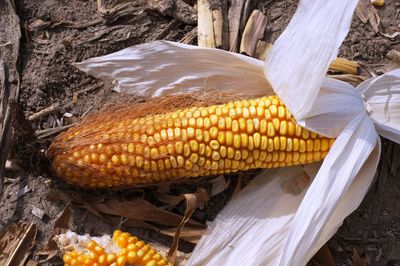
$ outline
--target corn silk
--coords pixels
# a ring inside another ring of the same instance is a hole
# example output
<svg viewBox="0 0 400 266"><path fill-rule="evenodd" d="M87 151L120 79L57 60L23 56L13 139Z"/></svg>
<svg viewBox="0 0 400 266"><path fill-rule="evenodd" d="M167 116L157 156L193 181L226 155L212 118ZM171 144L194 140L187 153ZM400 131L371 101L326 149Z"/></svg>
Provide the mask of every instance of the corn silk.
<svg viewBox="0 0 400 266"><path fill-rule="evenodd" d="M330 63L336 56L339 48L349 30L354 10L357 4L356 0L343 1L329 0L324 1L302 0L292 20L274 45L265 62L230 52L164 41L143 44L128 48L112 54L87 60L75 65L90 75L114 81L116 92L152 97L177 94L206 93L210 90L218 90L248 97L258 97L276 93L281 98L301 126L326 136L338 138L322 163L262 171L250 184L237 194L208 226L208 230L198 243L186 265L305 265L325 242L330 239L346 217L358 207L373 181L379 160L381 147L379 134L400 144L400 69L366 81L355 88L351 84L324 77ZM287 193L283 188L284 183L295 182L306 173L312 178L312 182L299 194Z"/></svg>

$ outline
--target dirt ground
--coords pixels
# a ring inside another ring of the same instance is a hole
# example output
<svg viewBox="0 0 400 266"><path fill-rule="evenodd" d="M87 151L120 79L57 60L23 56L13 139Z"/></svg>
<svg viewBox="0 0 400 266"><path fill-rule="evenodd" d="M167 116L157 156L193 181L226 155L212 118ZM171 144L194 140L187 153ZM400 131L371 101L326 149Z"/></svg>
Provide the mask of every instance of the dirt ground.
<svg viewBox="0 0 400 266"><path fill-rule="evenodd" d="M39 1L21 0L17 3L17 12L23 27L20 54L20 64L21 84L20 99L26 118L51 105L58 104L62 107L56 112L33 121L32 125L35 130L40 131L72 124L91 112L95 112L111 99L117 97L110 89L111 85L86 75L70 64L96 56L105 55L136 44L152 41L160 38L177 42L195 28L195 24L180 21L171 26L172 17L148 8L145 0L134 1L132 12L128 15L113 21L106 22L99 16L96 1L76 0L47 0ZM400 146L384 139L382 151L382 158L375 183L357 211L347 218L338 232L328 244L337 265L400 265L400 172L398 171ZM0 200L0 229L18 221L33 221L39 227L36 249L36 253L46 244L51 236L55 220L65 206L63 202L46 199L46 195L51 188L71 188L42 174L22 170L8 173ZM384 56L392 49L400 50L400 37L391 39L375 32L368 23L363 23L355 14L350 33L341 47L340 56L360 63L362 77L368 77L386 72L394 66ZM289 21L296 8L298 0L262 0L256 6L264 12L269 19L267 29L266 40L272 42L277 38ZM97 235L105 233L111 233L114 227L106 223L87 211L79 208L73 208L69 228L77 232ZM387 33L392 33L400 30L400 3L396 0L386 0L385 5L376 9L381 20L381 30ZM213 218L229 199L233 191L237 176L227 177L232 181L226 191L212 198L206 208L195 212L194 219L202 223ZM147 240L161 240L147 230L135 230L137 234ZM54 135L50 135L41 139L41 149L46 149ZM32 208L38 208L44 211L44 217L40 219L32 214ZM43 264L54 265L61 264L61 260L57 257ZM107 192L86 191L92 195L103 194ZM183 208L175 208L176 213L183 213ZM40 256L34 256L35 260L40 261ZM191 44L197 44L195 38ZM162 240L167 245L169 240ZM165 30L168 25L171 29Z"/></svg>

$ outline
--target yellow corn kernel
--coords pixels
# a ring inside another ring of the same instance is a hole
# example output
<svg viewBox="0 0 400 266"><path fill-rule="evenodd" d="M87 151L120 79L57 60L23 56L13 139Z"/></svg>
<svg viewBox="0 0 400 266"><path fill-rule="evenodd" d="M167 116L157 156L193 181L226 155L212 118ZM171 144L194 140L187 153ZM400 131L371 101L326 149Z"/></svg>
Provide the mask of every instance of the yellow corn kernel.
<svg viewBox="0 0 400 266"><path fill-rule="evenodd" d="M239 127L241 131L242 129L242 131L246 129L246 120L244 118L240 118L238 122L239 122Z"/></svg>
<svg viewBox="0 0 400 266"><path fill-rule="evenodd" d="M302 154L303 153L305 152L307 148L306 143L302 138L299 142L299 150Z"/></svg>
<svg viewBox="0 0 400 266"><path fill-rule="evenodd" d="M218 133L218 135L217 139L220 144L224 144L225 142L225 132L221 131Z"/></svg>
<svg viewBox="0 0 400 266"><path fill-rule="evenodd" d="M324 152L328 150L330 146L329 141L328 139L324 138L321 140L321 151Z"/></svg>
<svg viewBox="0 0 400 266"><path fill-rule="evenodd" d="M248 147L248 134L244 133L243 132L240 136L241 140L241 147L246 148Z"/></svg>
<svg viewBox="0 0 400 266"><path fill-rule="evenodd" d="M126 263L142 266L147 265L170 265L167 260L148 245L143 242L138 240L137 237L132 236L128 233L121 232L120 230L115 230L112 238L113 244L118 246L121 250L118 254L112 253L107 253L104 248L100 246L94 240L89 240L86 245L87 251L81 251L79 252L74 250L68 252L63 255L63 260L66 265L114 265L119 266L126 265Z"/></svg>
<svg viewBox="0 0 400 266"><path fill-rule="evenodd" d="M279 167L315 161L323 159L333 144L334 139L325 138L296 124L294 119L276 95L256 99L230 102L225 104L200 107L194 107L153 115L144 115L140 117L134 112L135 118L130 119L129 114L120 115L118 110L114 113L101 114L101 119L95 119L96 123L85 120L79 125L68 130L56 138L50 148L48 153L52 161L52 166L58 176L71 183L82 186L105 187L132 186L162 180L168 180L220 173L228 173L261 167Z"/></svg>
<svg viewBox="0 0 400 266"><path fill-rule="evenodd" d="M211 127L209 131L210 135L210 136L212 139L216 139L218 137L218 133L219 131L217 127Z"/></svg>
<svg viewBox="0 0 400 266"><path fill-rule="evenodd" d="M239 149L241 146L241 139L239 134L234 134L233 139L233 147L237 149Z"/></svg>
<svg viewBox="0 0 400 266"><path fill-rule="evenodd" d="M231 146L233 142L233 132L229 131L227 131L225 135L225 143L227 146Z"/></svg>
<svg viewBox="0 0 400 266"><path fill-rule="evenodd" d="M251 134L254 133L254 121L251 119L247 119L246 123L247 133L247 134Z"/></svg>
<svg viewBox="0 0 400 266"><path fill-rule="evenodd" d="M276 105L274 104L269 107L270 112L273 117L277 116L278 112L278 109Z"/></svg>

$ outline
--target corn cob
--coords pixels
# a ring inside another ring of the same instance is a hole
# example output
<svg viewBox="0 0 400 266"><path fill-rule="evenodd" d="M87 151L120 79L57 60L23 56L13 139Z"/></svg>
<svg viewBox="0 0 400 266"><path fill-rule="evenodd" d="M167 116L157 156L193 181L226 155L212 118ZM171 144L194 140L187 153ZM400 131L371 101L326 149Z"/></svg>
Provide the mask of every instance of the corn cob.
<svg viewBox="0 0 400 266"><path fill-rule="evenodd" d="M357 62L353 61L343 58L336 58L331 64L329 67L329 71L340 72L347 74L351 74L356 75L358 71L359 67L359 65Z"/></svg>
<svg viewBox="0 0 400 266"><path fill-rule="evenodd" d="M292 116L277 96L269 96L250 100L235 101L224 104L181 109L159 114L150 114L139 117L132 118L130 113L125 113L125 117L120 117L117 111L109 117L102 117L101 122L83 123L59 135L50 146L49 155L52 159L52 166L56 175L70 183L85 187L122 187L168 180L228 173L258 168L275 168L315 162L324 159L334 140L319 135L297 125Z"/></svg>
<svg viewBox="0 0 400 266"><path fill-rule="evenodd" d="M385 3L385 1L383 0L370 0L371 3L375 6L383 6Z"/></svg>
<svg viewBox="0 0 400 266"><path fill-rule="evenodd" d="M63 256L64 266L76 266L80 265L95 266L99 265L103 266L107 265L114 266L130 265L143 266L158 266L171 265L166 259L159 254L149 245L128 233L115 230L112 239L114 243L119 251L118 253L112 252L107 252L105 248L101 246L94 240L89 240L86 244L86 250L74 250L66 252Z"/></svg>

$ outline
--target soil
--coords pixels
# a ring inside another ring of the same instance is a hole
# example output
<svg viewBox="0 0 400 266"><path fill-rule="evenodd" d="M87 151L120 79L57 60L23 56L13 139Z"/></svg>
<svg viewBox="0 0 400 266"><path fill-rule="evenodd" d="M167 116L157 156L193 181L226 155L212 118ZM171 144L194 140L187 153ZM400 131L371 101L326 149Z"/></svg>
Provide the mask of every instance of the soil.
<svg viewBox="0 0 400 266"><path fill-rule="evenodd" d="M19 0L17 4L17 12L23 26L20 54L20 67L21 81L20 100L26 117L57 103L63 106L59 111L32 122L34 130L42 130L74 123L89 113L97 111L105 104L116 97L120 97L110 90L111 85L86 75L75 68L72 64L92 57L108 54L136 44L152 41L161 37L167 40L178 41L196 26L187 24L187 20L174 24L169 31L162 32L174 18L148 8L144 0L133 1L135 5L133 13L113 21L103 22L97 10L96 1L70 0L45 0L41 1ZM348 217L336 235L328 243L337 265L349 265L353 263L368 262L373 265L400 265L400 196L399 145L384 139L382 157L376 181L357 211ZM63 202L46 199L46 195L51 188L72 189L66 185L51 179L47 176L23 170L7 173L5 187L0 199L0 229L18 221L33 221L39 228L35 252L41 250L51 236L56 218L66 206ZM350 32L340 50L340 56L360 63L362 67L361 75L366 77L388 71L389 62L385 57L386 53L392 49L400 50L400 39L391 39L374 32L370 24L364 24L355 14ZM266 14L269 20L266 40L273 42L284 29L296 9L298 1L292 0L264 0L258 2L258 8ZM73 207L69 228L77 232L96 235L111 233L114 227L102 221L87 211ZM376 9L381 19L381 29L388 34L400 29L400 3L395 0L386 0L384 6ZM226 191L212 198L206 209L195 211L194 218L201 222L212 219L229 199L234 189L236 176L232 176L230 185ZM159 240L156 235L151 234L146 230L136 230L135 233L147 240ZM34 207L42 210L45 214L42 220L31 213ZM46 149L54 135L41 139L41 148ZM41 265L61 265L61 260L57 257ZM25 187L29 189L27 193L22 193ZM183 209L177 208L177 212L183 213ZM34 256L35 260L40 261L41 257ZM101 194L106 192L92 192L87 193Z"/></svg>

